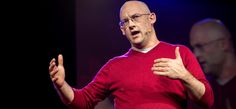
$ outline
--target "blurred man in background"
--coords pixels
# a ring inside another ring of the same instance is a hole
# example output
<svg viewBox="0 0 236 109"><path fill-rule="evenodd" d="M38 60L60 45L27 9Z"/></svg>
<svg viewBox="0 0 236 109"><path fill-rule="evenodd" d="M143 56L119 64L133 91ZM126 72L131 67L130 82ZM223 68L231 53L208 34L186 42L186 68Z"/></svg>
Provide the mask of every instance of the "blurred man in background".
<svg viewBox="0 0 236 109"><path fill-rule="evenodd" d="M227 28L223 23L223 22L217 19L209 18L207 18L202 20L195 23L192 27L190 31L190 43L193 48L194 54L195 54L205 73L212 86L215 98L214 103L212 109L236 109L236 76L235 78L236 72L236 58L234 46L231 34ZM191 105L189 109L194 109L194 107L197 109L202 109L199 107L195 106L191 107Z"/></svg>

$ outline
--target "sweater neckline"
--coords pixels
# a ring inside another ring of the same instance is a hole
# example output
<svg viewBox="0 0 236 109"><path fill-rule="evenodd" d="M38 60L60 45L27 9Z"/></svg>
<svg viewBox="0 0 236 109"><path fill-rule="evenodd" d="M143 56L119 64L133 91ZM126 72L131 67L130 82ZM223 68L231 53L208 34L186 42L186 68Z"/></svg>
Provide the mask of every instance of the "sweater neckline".
<svg viewBox="0 0 236 109"><path fill-rule="evenodd" d="M146 55L153 54L151 53L160 47L160 46L164 44L164 42L160 41L160 43L158 44L153 48L147 52L145 53L139 51L133 50L131 47L128 53L128 55Z"/></svg>

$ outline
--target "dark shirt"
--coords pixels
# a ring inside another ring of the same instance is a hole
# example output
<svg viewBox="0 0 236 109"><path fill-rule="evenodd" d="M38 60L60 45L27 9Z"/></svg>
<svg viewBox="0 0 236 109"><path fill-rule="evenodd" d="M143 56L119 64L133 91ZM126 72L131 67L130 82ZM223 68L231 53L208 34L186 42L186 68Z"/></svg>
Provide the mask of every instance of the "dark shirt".
<svg viewBox="0 0 236 109"><path fill-rule="evenodd" d="M211 109L236 109L236 77L233 78L225 84L224 85L220 85L213 77L209 76L207 76L207 78L210 83L213 90L214 96L214 103ZM192 102L190 102L188 106L188 109L206 109L201 107L200 107L194 103Z"/></svg>

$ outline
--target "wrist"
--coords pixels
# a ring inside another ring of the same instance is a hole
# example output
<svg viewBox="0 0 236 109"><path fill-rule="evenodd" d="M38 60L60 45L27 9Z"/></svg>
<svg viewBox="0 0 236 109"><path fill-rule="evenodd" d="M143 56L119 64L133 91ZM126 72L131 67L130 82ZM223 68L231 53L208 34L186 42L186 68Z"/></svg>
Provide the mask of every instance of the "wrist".
<svg viewBox="0 0 236 109"><path fill-rule="evenodd" d="M186 84L190 83L193 79L194 81L194 78L191 74L190 72L186 71L185 75L183 76L182 81Z"/></svg>

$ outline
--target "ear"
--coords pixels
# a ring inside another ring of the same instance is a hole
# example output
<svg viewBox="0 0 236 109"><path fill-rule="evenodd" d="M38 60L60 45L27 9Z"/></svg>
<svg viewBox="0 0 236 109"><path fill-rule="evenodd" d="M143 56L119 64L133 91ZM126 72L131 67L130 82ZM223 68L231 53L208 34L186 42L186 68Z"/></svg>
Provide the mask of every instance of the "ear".
<svg viewBox="0 0 236 109"><path fill-rule="evenodd" d="M220 43L222 48L226 51L229 51L231 49L231 45L230 41L226 39L222 39L221 43Z"/></svg>
<svg viewBox="0 0 236 109"><path fill-rule="evenodd" d="M122 33L122 35L125 35L125 29L124 31L125 28L120 26L120 29Z"/></svg>
<svg viewBox="0 0 236 109"><path fill-rule="evenodd" d="M154 24L156 21L156 15L153 11L151 14L150 12L150 17L149 18L151 22L151 24Z"/></svg>

